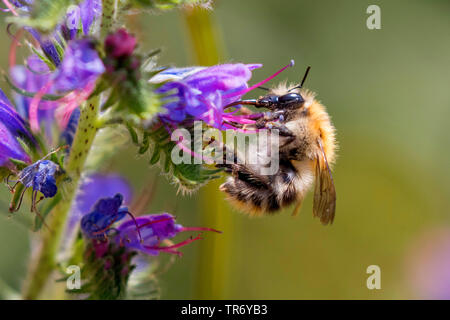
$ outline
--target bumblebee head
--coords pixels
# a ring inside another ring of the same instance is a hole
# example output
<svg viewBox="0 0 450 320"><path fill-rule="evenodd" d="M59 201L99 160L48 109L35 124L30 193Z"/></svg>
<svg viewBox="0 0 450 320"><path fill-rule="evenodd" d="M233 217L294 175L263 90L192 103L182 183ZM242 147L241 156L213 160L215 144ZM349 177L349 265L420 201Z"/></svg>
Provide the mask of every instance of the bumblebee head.
<svg viewBox="0 0 450 320"><path fill-rule="evenodd" d="M298 93L290 92L283 95L268 95L263 97L259 99L257 104L259 107L263 107L271 109L293 109L301 107L303 105L304 101L303 97Z"/></svg>
<svg viewBox="0 0 450 320"><path fill-rule="evenodd" d="M306 79L310 69L310 67L308 67L300 84L300 85L294 87L290 89L286 93L279 95L270 94L262 97L257 100L256 107L263 107L271 109L294 109L301 108L305 101L303 97L297 92L292 92L297 89L301 89Z"/></svg>
<svg viewBox="0 0 450 320"><path fill-rule="evenodd" d="M308 67L300 84L288 90L284 87L277 95L277 90L271 90L267 88L259 86L258 88L268 91L272 92L258 99L240 100L236 101L224 107L226 108L237 105L252 105L258 108L267 108L271 110L289 110L298 109L303 107L305 101L303 97L297 89L301 89L302 88L311 67Z"/></svg>

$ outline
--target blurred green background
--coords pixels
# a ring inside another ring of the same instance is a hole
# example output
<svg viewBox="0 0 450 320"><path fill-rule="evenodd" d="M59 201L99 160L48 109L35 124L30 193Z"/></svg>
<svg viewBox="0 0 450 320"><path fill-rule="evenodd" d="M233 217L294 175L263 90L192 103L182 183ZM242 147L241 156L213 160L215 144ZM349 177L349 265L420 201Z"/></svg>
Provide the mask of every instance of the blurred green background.
<svg viewBox="0 0 450 320"><path fill-rule="evenodd" d="M335 125L340 148L334 176L338 196L336 218L332 226L324 227L312 215L312 202L310 193L298 217L290 217L291 209L272 217L250 218L230 208L217 189L218 183L212 183L194 195L183 197L161 175L156 195L148 212L173 211L183 225L213 227L224 231L223 235L207 234L206 239L183 249L184 255L160 279L162 299L382 299L424 297L409 274L411 261L421 263L414 256L424 236L437 229L450 228L450 143L448 129L450 114L450 2L446 0L423 1L411 0L383 1L344 0L296 1L227 0L216 2L212 15L218 29L216 36L222 51L222 62L264 63L264 68L254 72L253 83L266 77L295 58L296 64L271 83L282 80L299 81L307 65L313 66L306 86L319 94L318 98L326 105ZM129 19L132 29L140 38L142 52L157 47L164 49L159 63L181 66L195 64L196 60L186 18L180 10L158 15L140 14ZM24 277L30 249L28 231L7 214L8 193L1 187L0 210L0 278L16 289ZM133 149L128 149L112 165L110 170L123 172L138 191L158 170L148 168L146 159L136 159ZM382 30L369 30L366 26L366 9L372 3L381 7ZM381 290L368 290L366 286L366 267L377 264L381 269ZM0 40L4 45L0 53L0 65L6 69L9 41L3 31Z"/></svg>

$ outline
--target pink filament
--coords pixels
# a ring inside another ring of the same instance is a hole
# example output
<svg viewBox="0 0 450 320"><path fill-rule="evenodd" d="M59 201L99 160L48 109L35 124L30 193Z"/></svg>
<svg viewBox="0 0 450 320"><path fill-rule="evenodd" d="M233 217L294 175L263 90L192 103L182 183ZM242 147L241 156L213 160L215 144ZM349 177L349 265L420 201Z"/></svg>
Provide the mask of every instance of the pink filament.
<svg viewBox="0 0 450 320"><path fill-rule="evenodd" d="M237 128L233 126L230 124L225 123L222 125L226 128L231 129L238 132L243 133L258 133L258 130L249 130Z"/></svg>
<svg viewBox="0 0 450 320"><path fill-rule="evenodd" d="M199 154L195 152L189 148L184 145L183 146L182 139L183 141L183 136L180 136L180 137L179 141L176 142L177 146L182 150L188 153L193 157L194 157L203 161L203 159L207 160L209 162L214 163L214 160L210 158ZM165 124L164 125L169 134L172 135L173 131Z"/></svg>
<svg viewBox="0 0 450 320"><path fill-rule="evenodd" d="M60 99L56 100L54 104L38 107L44 95L48 92L56 80L52 79L41 88L33 98L30 104L29 114L30 126L33 132L38 132L40 129L38 117L38 109L51 109L55 108L59 105L62 105L56 110L55 115L56 119L61 129L66 127L72 113L82 102L87 100L95 87L95 81L92 81L83 88L74 90Z"/></svg>
<svg viewBox="0 0 450 320"><path fill-rule="evenodd" d="M279 74L289 67L292 67L294 64L294 60L290 60L292 61L287 65L279 70L269 77L262 81L248 88L236 93L231 93L227 95L224 96L224 98L228 98L234 96L241 96L245 94L250 91L254 90L254 89L263 85L269 81L274 78Z"/></svg>
<svg viewBox="0 0 450 320"><path fill-rule="evenodd" d="M184 227L180 230L183 232L184 231L210 231L218 233L222 233L223 232L212 228L202 227Z"/></svg>
<svg viewBox="0 0 450 320"><path fill-rule="evenodd" d="M32 131L34 132L38 132L40 130L38 118L38 110L39 104L43 97L53 84L54 82L55 81L51 80L45 84L37 93L33 98L30 104L29 115L30 126Z"/></svg>
<svg viewBox="0 0 450 320"><path fill-rule="evenodd" d="M76 90L70 93L66 96L56 101L63 104L63 106L57 109L55 115L56 118L61 129L66 127L72 113L82 102L87 100L95 87L95 81L91 81L93 82L88 83L84 88Z"/></svg>
<svg viewBox="0 0 450 320"><path fill-rule="evenodd" d="M14 67L16 64L16 57L17 47L20 45L19 42L18 38L22 36L23 32L23 29L20 29L13 38L10 48L9 55L9 64L10 68Z"/></svg>
<svg viewBox="0 0 450 320"><path fill-rule="evenodd" d="M7 0L3 0L4 3L12 13L16 16L18 16L18 14L15 10L13 5Z"/></svg>
<svg viewBox="0 0 450 320"><path fill-rule="evenodd" d="M187 245L197 240L198 240L202 239L199 234L197 237L188 239L177 244L165 247L155 246L144 246L144 248L151 250L158 250L176 254L181 255L181 253L172 249L174 249Z"/></svg>
<svg viewBox="0 0 450 320"><path fill-rule="evenodd" d="M177 142L177 144L183 151L187 152L192 156L202 160L206 160L209 162L214 163L214 160L210 158L203 155L197 153L184 145L183 146L182 139L183 141L183 136L181 136L179 142Z"/></svg>
<svg viewBox="0 0 450 320"><path fill-rule="evenodd" d="M143 239L140 232L140 227L139 227L135 218L133 214L127 211L126 213L130 216L134 223L136 227L137 231L140 241L141 242L143 242Z"/></svg>
<svg viewBox="0 0 450 320"><path fill-rule="evenodd" d="M223 118L223 120L227 121L231 121L242 124L254 124L255 122L256 121L243 117L241 117L233 115L227 116L229 115L224 115Z"/></svg>
<svg viewBox="0 0 450 320"><path fill-rule="evenodd" d="M244 115L235 115L231 113L226 113L225 116L232 116L233 118L244 119L250 119L259 118L263 116L263 114L261 113L255 113Z"/></svg>

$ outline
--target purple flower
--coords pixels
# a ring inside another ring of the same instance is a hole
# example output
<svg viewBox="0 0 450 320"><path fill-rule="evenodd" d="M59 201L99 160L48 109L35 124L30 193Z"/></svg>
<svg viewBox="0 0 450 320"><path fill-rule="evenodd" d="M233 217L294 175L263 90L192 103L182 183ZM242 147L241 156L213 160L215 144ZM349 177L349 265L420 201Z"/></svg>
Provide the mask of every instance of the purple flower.
<svg viewBox="0 0 450 320"><path fill-rule="evenodd" d="M146 254L156 256L159 252L163 252L181 255L176 249L197 240L201 239L201 237L190 238L179 243L166 246L162 246L161 244L174 237L181 232L186 231L211 231L221 233L218 231L210 228L194 227L185 227L175 223L175 218L166 212L161 214L150 214L136 218L135 221L125 221L117 227L117 234L115 241L132 250L137 250ZM135 224L138 224L137 229Z"/></svg>
<svg viewBox="0 0 450 320"><path fill-rule="evenodd" d="M16 136L14 136L4 124L3 122L0 122L0 167L12 167L12 162L11 164L10 159L15 159L20 160L25 162L29 162L30 160L29 156L25 152L22 147L19 143Z"/></svg>
<svg viewBox="0 0 450 320"><path fill-rule="evenodd" d="M65 233L65 244L68 245L72 240L83 216L90 212L100 198L112 197L119 192L123 197L123 204L126 205L131 203L132 195L132 189L128 182L121 176L114 174L102 174L96 173L84 178L82 182L70 212L68 222Z"/></svg>
<svg viewBox="0 0 450 320"><path fill-rule="evenodd" d="M121 194L117 194L113 197L100 199L96 203L92 211L85 215L83 217L81 221L81 229L86 237L93 239L101 239L106 237L111 229L112 224L121 220L128 214L128 207L122 207L123 197Z"/></svg>
<svg viewBox="0 0 450 320"><path fill-rule="evenodd" d="M20 65L14 66L11 70L11 76L17 86L22 89L28 92L37 92L49 82L52 76L52 74L46 64L36 55L30 55L27 60L26 66ZM49 137L54 119L54 110L58 105L58 103L53 101L40 101L40 108L38 112L39 123L44 125ZM17 111L25 119L29 119L29 110L32 99L19 94L15 94L14 99ZM49 93L54 93L54 90L49 90Z"/></svg>
<svg viewBox="0 0 450 320"><path fill-rule="evenodd" d="M32 188L34 192L38 191L42 193L45 198L50 198L56 196L57 190L55 175L60 167L53 162L49 160L40 160L27 167L22 170L19 175L19 181L27 188Z"/></svg>
<svg viewBox="0 0 450 320"><path fill-rule="evenodd" d="M67 39L75 39L79 32L80 28L82 28L83 34L87 35L91 34L92 28L95 21L101 17L102 11L102 0L84 0L77 6L72 6L68 8L70 9L67 13L65 20L63 24L61 24L61 28Z"/></svg>
<svg viewBox="0 0 450 320"><path fill-rule="evenodd" d="M167 110L166 113L161 114L161 118L168 123L178 123L190 117L204 121L210 125L217 128L222 128L223 107L241 98L243 91L248 87L247 82L250 80L253 70L262 66L258 64L252 64L248 65L240 64L229 64L219 65L207 68L197 67L192 68L170 69L163 71L155 77L151 79L151 82L161 82L167 80L174 80L164 84L158 89L157 93L168 94L165 98L168 102L164 105Z"/></svg>
<svg viewBox="0 0 450 320"><path fill-rule="evenodd" d="M20 8L24 9L28 11L29 9L29 5L33 4L33 1L35 0L10 0L10 2L18 8Z"/></svg>
<svg viewBox="0 0 450 320"><path fill-rule="evenodd" d="M21 138L29 139L27 141L34 141L33 137L29 132L26 127L25 122L19 114L15 111L10 102L0 88L0 120L4 125L12 134Z"/></svg>
<svg viewBox="0 0 450 320"><path fill-rule="evenodd" d="M36 30L32 28L26 27L25 29L37 40L42 50L46 56L55 66L59 66L61 62L61 59L59 54L53 42L58 40L53 40L51 37L43 36Z"/></svg>
<svg viewBox="0 0 450 320"><path fill-rule="evenodd" d="M166 70L151 79L150 82L155 83L159 83L169 80L160 87L156 92L167 95L162 99L168 101L163 105L167 109L165 113L160 114L160 118L164 121L170 124L177 124L187 119L201 120L211 126L219 129L234 128L228 124L231 122L242 123L253 123L254 121L249 117L243 116L235 117L232 112L227 112L226 107L231 104L240 100L243 95L259 86L260 86L272 79L287 68L294 65L292 60L291 63L279 70L271 76L249 88L247 83L251 78L253 70L262 66L261 64L227 64L214 66L206 68L202 67L196 67Z"/></svg>
<svg viewBox="0 0 450 320"><path fill-rule="evenodd" d="M66 40L75 40L81 27L84 35L88 35L91 33L94 22L100 18L102 13L102 5L101 0L84 0L77 6L70 6L68 11L62 23L57 26L50 36L41 34L35 29L28 27L24 28L37 40L46 56L50 59L55 66L59 66L61 62L61 58L55 45L55 41L59 41L58 45L61 46L63 41L60 39L59 30ZM30 0L24 1L11 1L11 4L22 11L27 16L31 10L30 5L32 5L34 1ZM18 15L17 11L12 13Z"/></svg>
<svg viewBox="0 0 450 320"><path fill-rule="evenodd" d="M90 83L96 80L105 70L104 66L95 49L95 45L93 41L89 39L78 40L70 41L65 52L64 58L58 70L55 80L55 89L58 91L71 91L80 88L84 88Z"/></svg>
<svg viewBox="0 0 450 320"><path fill-rule="evenodd" d="M82 21L83 31L85 35L89 34L94 21L100 18L102 13L102 0L85 0L79 4L80 10L80 17Z"/></svg>
<svg viewBox="0 0 450 320"><path fill-rule="evenodd" d="M64 98L59 100L57 104L62 106L57 110L56 115L62 128L66 127L72 113L90 94L93 90L97 79L105 70L103 63L95 49L95 43L90 39L86 38L79 40L73 40L68 43L62 63L46 84L42 86L31 102L29 110L29 118L32 131L39 131L38 111L41 103L42 96L48 92L62 92L67 93L73 90L73 94L67 94Z"/></svg>
<svg viewBox="0 0 450 320"><path fill-rule="evenodd" d="M126 180L120 176L115 174L99 174L97 173L84 178L70 212L67 228L65 233L68 239L71 239L75 231L83 216L90 212L100 198L112 197L119 192L123 197L123 204L127 205L131 203L132 193L132 188Z"/></svg>
<svg viewBox="0 0 450 320"><path fill-rule="evenodd" d="M116 196L99 199L93 207L81 220L81 229L85 237L98 241L110 239L118 245L123 246L133 251L140 251L149 255L158 255L161 251L174 254L182 254L176 249L201 238L190 239L174 245L165 246L161 246L161 243L176 236L179 233L185 231L218 231L208 228L187 228L175 223L175 218L168 213L158 214L151 214L136 218L129 212L127 207L122 206L123 198L121 194L114 195ZM114 228L113 225L125 218L126 214L130 216L131 220L124 221Z"/></svg>
<svg viewBox="0 0 450 320"><path fill-rule="evenodd" d="M0 166L11 166L9 159L11 158L27 162L30 160L28 156L23 149L18 140L21 139L28 142L32 145L36 142L26 127L25 122L14 109L11 103L0 88Z"/></svg>

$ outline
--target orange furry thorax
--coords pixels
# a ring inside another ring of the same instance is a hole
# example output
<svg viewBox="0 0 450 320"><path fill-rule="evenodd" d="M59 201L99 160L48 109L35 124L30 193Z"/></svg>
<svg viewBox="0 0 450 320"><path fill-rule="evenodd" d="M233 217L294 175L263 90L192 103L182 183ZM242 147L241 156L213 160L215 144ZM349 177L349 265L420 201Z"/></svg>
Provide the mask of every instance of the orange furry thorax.
<svg viewBox="0 0 450 320"><path fill-rule="evenodd" d="M330 116L328 114L325 107L318 101L314 98L315 94L309 91L305 90L302 94L305 100L305 106L308 110L309 125L309 129L319 137L322 139L324 151L326 155L328 162L332 165L335 161L336 144L335 133L335 129L331 122Z"/></svg>

